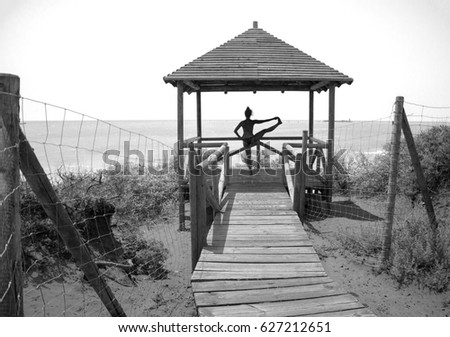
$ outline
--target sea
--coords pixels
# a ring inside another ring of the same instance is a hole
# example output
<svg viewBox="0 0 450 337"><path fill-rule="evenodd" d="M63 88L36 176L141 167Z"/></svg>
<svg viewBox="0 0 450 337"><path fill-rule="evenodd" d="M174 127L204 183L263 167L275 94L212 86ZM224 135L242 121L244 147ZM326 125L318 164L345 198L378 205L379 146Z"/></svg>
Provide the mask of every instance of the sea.
<svg viewBox="0 0 450 337"><path fill-rule="evenodd" d="M94 119L54 121L23 121L21 126L43 167L49 174L59 170L81 171L103 169L110 169L112 160L122 163L126 152L136 160L144 159L145 163L158 165L173 154L172 150L177 139L177 120L128 120L102 121ZM348 152L360 152L370 155L382 152L385 145L390 141L392 130L392 122L388 119L372 121L337 121L335 125L335 151L344 150ZM205 120L202 124L202 132L204 137L234 137L234 130L239 120ZM285 120L277 129L268 135L272 137L289 136L301 136L303 130L308 130L308 120ZM314 126L314 137L326 141L328 134L328 121L315 121ZM185 120L184 125L184 135L185 139L196 136L196 120ZM422 123L412 124L410 124L414 134L433 125ZM272 146L281 150L283 141L267 141ZM230 149L238 148L242 146L240 141L229 141ZM255 133L262 129L273 125L269 123L255 125Z"/></svg>

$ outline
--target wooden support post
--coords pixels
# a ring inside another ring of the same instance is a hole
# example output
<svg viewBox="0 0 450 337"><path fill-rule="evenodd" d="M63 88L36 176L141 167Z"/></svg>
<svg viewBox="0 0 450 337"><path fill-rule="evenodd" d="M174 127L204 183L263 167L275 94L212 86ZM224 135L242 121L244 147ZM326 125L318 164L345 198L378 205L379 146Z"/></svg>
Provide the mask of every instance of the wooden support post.
<svg viewBox="0 0 450 337"><path fill-rule="evenodd" d="M405 111L402 108L402 128L406 143L408 148L412 163L413 167L415 171L418 184L421 191L423 202L424 202L430 224L435 235L436 235L437 231L438 224L431 199L428 189L427 184L422 168L417 150L415 146L414 138L413 137Z"/></svg>
<svg viewBox="0 0 450 337"><path fill-rule="evenodd" d="M308 131L309 135L309 144L312 144L313 142L312 138L314 134L314 91L310 90L309 93L309 127ZM309 159L312 160L313 149L311 148L309 151L308 156L309 154ZM312 163L309 164L312 165Z"/></svg>
<svg viewBox="0 0 450 337"><path fill-rule="evenodd" d="M20 183L18 146L19 142L19 113L20 79L16 75L0 74L0 317L23 316L23 295L22 262L20 212L20 200L19 189Z"/></svg>
<svg viewBox="0 0 450 337"><path fill-rule="evenodd" d="M259 170L261 166L260 163L261 165L261 146L259 141L256 146L256 168Z"/></svg>
<svg viewBox="0 0 450 337"><path fill-rule="evenodd" d="M304 200L304 195L305 191L304 186L304 174L302 166L302 154L298 153L295 158L294 180L293 201L293 210L297 212L301 218L303 216L302 209L301 205Z"/></svg>
<svg viewBox="0 0 450 337"><path fill-rule="evenodd" d="M386 209L385 224L383 232L383 238L381 256L381 264L384 265L389 261L390 252L392 240L392 232L396 193L397 183L398 167L400 147L400 142L402 123L403 97L400 96L396 98L394 114L394 122L391 135L390 156L390 168L388 188L387 205Z"/></svg>
<svg viewBox="0 0 450 337"><path fill-rule="evenodd" d="M211 171L210 169L211 175L211 181L212 193L215 199L219 202L220 202L219 195L219 179L220 177L218 173L217 175L218 167L217 160L213 160L210 165Z"/></svg>
<svg viewBox="0 0 450 337"><path fill-rule="evenodd" d="M303 161L305 163L307 163L308 149L308 131L304 130L302 133L302 155L304 156ZM307 167L303 167L303 171L305 172L307 171Z"/></svg>
<svg viewBox="0 0 450 337"><path fill-rule="evenodd" d="M229 182L230 170L230 161L229 150L229 146L227 145L224 152L223 160L224 180L224 189L225 189Z"/></svg>
<svg viewBox="0 0 450 337"><path fill-rule="evenodd" d="M287 179L285 169L285 144L286 146L285 142L282 146L282 154L280 155L281 171L282 182L284 187L287 188Z"/></svg>
<svg viewBox="0 0 450 337"><path fill-rule="evenodd" d="M185 182L184 161L184 150L183 146L184 130L184 112L183 101L184 87L181 81L178 81L177 84L177 167L179 194L179 230L184 232L185 228L185 194L184 196L185 189L182 187L187 183Z"/></svg>
<svg viewBox="0 0 450 337"><path fill-rule="evenodd" d="M194 145L190 143L189 158L189 172L190 176L189 180L190 192L191 226L191 257L192 271L194 271L202 250L204 241L204 233L206 226L206 202L205 189L202 169L197 167L196 153L194 149Z"/></svg>
<svg viewBox="0 0 450 337"><path fill-rule="evenodd" d="M200 138L197 143L201 143L203 141L201 140L202 134L202 115L201 96L201 91L197 91L196 93L197 111L197 137L201 137Z"/></svg>
<svg viewBox="0 0 450 337"><path fill-rule="evenodd" d="M303 131L302 138L302 157L301 170L299 178L300 182L299 181L300 186L299 197L299 217L303 220L305 216L306 202L306 197L305 193L306 189L306 172L309 171L307 166L308 160L308 151L307 147L308 137L308 131Z"/></svg>
<svg viewBox="0 0 450 337"><path fill-rule="evenodd" d="M327 159L326 176L328 183L326 194L326 198L327 202L332 202L333 173L333 167L334 149L335 127L335 87L330 85L329 92L329 105L328 128L327 155Z"/></svg>

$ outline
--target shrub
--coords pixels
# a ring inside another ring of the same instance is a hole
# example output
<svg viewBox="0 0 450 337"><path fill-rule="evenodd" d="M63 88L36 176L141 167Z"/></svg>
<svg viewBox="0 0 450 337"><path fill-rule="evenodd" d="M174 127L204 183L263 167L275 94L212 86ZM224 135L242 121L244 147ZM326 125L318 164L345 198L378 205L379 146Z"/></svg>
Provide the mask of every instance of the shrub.
<svg viewBox="0 0 450 337"><path fill-rule="evenodd" d="M131 217L141 221L146 219L150 219L161 214L167 205L176 201L178 187L175 179L173 175L168 174L166 175L160 175L156 176L152 175L138 175L126 176L120 175L109 177L107 181L111 185L112 193L118 196L115 206L118 215L127 217Z"/></svg>
<svg viewBox="0 0 450 337"><path fill-rule="evenodd" d="M124 255L124 259L130 259L135 267L134 274L143 274L148 275L156 279L162 279L167 276L168 272L164 267L164 264L168 256L169 252L160 241L154 240L147 240L140 238L136 235L133 235L125 239L125 245L126 247Z"/></svg>
<svg viewBox="0 0 450 337"><path fill-rule="evenodd" d="M450 125L442 125L440 126L435 126L428 130L420 133L416 138L416 144L427 181L431 190L435 190L442 188L449 187L450 181Z"/></svg>
<svg viewBox="0 0 450 337"><path fill-rule="evenodd" d="M407 285L415 283L434 291L439 292L447 291L450 284L450 221L446 219L440 219L437 234L435 238L424 209L416 204L414 208L406 198L399 198L396 209L396 220L394 224L389 267L385 270L401 285ZM376 258L381 251L382 234L375 226L367 224L366 226L361 225L361 230L341 231L336 235L343 248L359 256Z"/></svg>
<svg viewBox="0 0 450 337"><path fill-rule="evenodd" d="M83 173L71 172L59 172L58 177L53 180L53 186L69 214L83 237L96 252L100 246L114 253L114 259L120 259L119 255L128 256L137 265L135 272L149 275L155 278L165 277L167 271L162 267L169 253L161 242L136 238L139 227L132 225L142 221L153 220L161 214L169 204L176 200L177 190L176 177L174 173L137 175L104 175L104 171ZM60 239L54 225L48 217L33 192L28 188L22 188L21 194L22 244L25 257L24 268L37 268L40 273L51 274L58 274L59 263L60 259L70 260L71 256ZM119 233L118 240L128 245L128 250L125 255L111 232L98 234L100 220L109 221L113 214L116 222L121 223L127 229ZM110 236L111 245L105 245L105 240ZM111 257L109 253L100 251L104 257ZM97 237L101 237L102 242L96 246Z"/></svg>
<svg viewBox="0 0 450 337"><path fill-rule="evenodd" d="M423 215L402 221L394 230L391 257L391 267L389 271L400 284L408 284L415 282L430 289L438 292L442 292L447 290L450 283L450 257L448 244L450 243L450 223L441 222L434 242L433 232L424 214Z"/></svg>
<svg viewBox="0 0 450 337"><path fill-rule="evenodd" d="M450 186L450 126L436 126L421 132L415 138L415 144L429 189L435 193L442 188L446 188ZM371 160L364 153L347 154L346 163L346 167L350 175L350 182L352 189L367 195L373 195L379 193L385 193L387 190L387 182L389 177L390 163L390 144L386 144L383 148L383 152L377 155ZM398 184L398 191L414 200L419 192L415 174L411 164L410 154L403 138L400 146Z"/></svg>

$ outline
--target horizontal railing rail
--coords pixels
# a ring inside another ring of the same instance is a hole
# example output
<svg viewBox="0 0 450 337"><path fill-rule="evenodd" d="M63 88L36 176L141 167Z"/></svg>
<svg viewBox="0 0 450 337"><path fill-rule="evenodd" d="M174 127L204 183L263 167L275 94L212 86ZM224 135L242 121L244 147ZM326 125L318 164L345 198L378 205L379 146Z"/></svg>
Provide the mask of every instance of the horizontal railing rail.
<svg viewBox="0 0 450 337"><path fill-rule="evenodd" d="M219 148L209 155L210 156L197 165L198 168L204 169L210 165L211 163L220 161L224 156L225 153L228 146L228 144L227 143L223 143Z"/></svg>

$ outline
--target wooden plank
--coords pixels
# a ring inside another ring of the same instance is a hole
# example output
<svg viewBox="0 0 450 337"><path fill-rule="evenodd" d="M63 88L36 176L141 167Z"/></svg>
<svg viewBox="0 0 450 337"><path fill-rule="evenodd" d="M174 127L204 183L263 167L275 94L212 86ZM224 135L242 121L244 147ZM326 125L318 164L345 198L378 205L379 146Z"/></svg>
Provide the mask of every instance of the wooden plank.
<svg viewBox="0 0 450 337"><path fill-rule="evenodd" d="M236 225L216 224L218 225L213 225L211 229L210 228L210 233L219 232L217 233L223 232L234 231L238 232L242 231L257 232L266 233L284 231L292 231L304 233L305 232L303 228L297 224L291 225L293 224L282 224L275 227L277 228L273 228L266 226L259 226L258 224Z"/></svg>
<svg viewBox="0 0 450 337"><path fill-rule="evenodd" d="M326 314L322 313L317 313L306 315L303 316L312 317L325 317L323 316L330 317L375 317L375 315L367 308L360 308L358 309L354 309L337 311L333 312L327 312Z"/></svg>
<svg viewBox="0 0 450 337"><path fill-rule="evenodd" d="M196 271L243 271L250 272L248 271L262 272L289 272L296 271L300 272L307 271L323 271L323 265L319 262L291 263L288 264L284 263L246 263L210 262L198 261Z"/></svg>
<svg viewBox="0 0 450 337"><path fill-rule="evenodd" d="M302 235L293 233L295 234L266 234L262 235L242 234L217 234L209 235L207 238L211 240L218 241L261 241L267 241L269 242L277 240L284 241L303 241L308 240L308 236L305 234Z"/></svg>
<svg viewBox="0 0 450 337"><path fill-rule="evenodd" d="M256 219L257 220L261 219L272 220L280 220L278 219L293 221L299 221L299 217L294 212L285 214L281 216L274 214L252 214L248 215L244 213L246 212L241 212L241 214L236 215L232 212L229 212L225 213L221 213L216 215L215 220L228 219L228 220L237 219L244 220L244 221L248 220L252 220Z"/></svg>
<svg viewBox="0 0 450 337"><path fill-rule="evenodd" d="M250 304L254 303L298 300L324 297L334 295L341 295L345 293L336 287L335 284L330 283L331 284L306 285L278 288L274 288L269 291L266 289L259 289L232 291L216 292L207 292L195 293L195 300L197 307L221 305Z"/></svg>
<svg viewBox="0 0 450 337"><path fill-rule="evenodd" d="M242 236L249 240L251 240L254 236L258 241L270 235L273 239L282 239L284 235L295 238L300 239L296 235L303 235L303 240L307 239L307 234L299 229L284 229L276 232L269 226L261 226L261 228L268 228L268 231L263 231L262 229L245 231L246 230L237 230L233 228L225 231L221 231L217 230L212 231L208 234L208 238L215 238L217 239L222 238L226 238L235 239ZM238 227L246 228L247 226L243 225Z"/></svg>
<svg viewBox="0 0 450 337"><path fill-rule="evenodd" d="M263 193L261 192L257 192L259 193L254 193L228 194L227 196L227 200L235 200L239 201L244 200L259 200L267 203L274 199L281 200L289 200L288 195L287 197L286 192L280 193L280 194L272 192Z"/></svg>
<svg viewBox="0 0 450 337"><path fill-rule="evenodd" d="M344 310L359 309L364 307L355 300L354 296L348 295L341 295L318 298L298 300L278 302L259 303L250 305L244 304L238 305L220 306L199 308L199 316L240 317L244 316L259 317L265 316L272 317L280 317L301 316L305 315L330 313Z"/></svg>
<svg viewBox="0 0 450 337"><path fill-rule="evenodd" d="M257 191L245 193L235 193L237 192L229 193L227 195L227 199L232 200L239 200L251 198L252 199L269 201L274 199L274 198L283 200L284 199L288 199L288 196L286 195L286 191L280 192L272 191L268 190L267 192L263 191Z"/></svg>
<svg viewBox="0 0 450 337"><path fill-rule="evenodd" d="M210 232L227 232L231 231L242 232L247 231L253 233L261 232L262 233L275 233L281 231L290 231L294 232L305 233L304 229L300 225L298 222L293 224L289 223L285 224L280 224L275 227L265 226L261 226L257 224L246 224L242 225L234 224L225 224L219 223L212 226Z"/></svg>
<svg viewBox="0 0 450 337"><path fill-rule="evenodd" d="M237 225L241 224L242 225L250 225L254 224L267 225L278 225L288 224L297 225L301 222L298 219L294 220L286 219L288 220L280 219L266 219L260 218L262 219L242 220L237 219L227 220L214 220L214 224L217 225L233 225L233 224Z"/></svg>
<svg viewBox="0 0 450 337"><path fill-rule="evenodd" d="M266 289L286 287L306 285L321 284L331 283L334 281L328 277L305 277L303 278L270 279L258 280L243 280L221 281L216 280L212 281L192 282L192 289L194 293L200 292L221 291L246 290L255 289Z"/></svg>
<svg viewBox="0 0 450 337"><path fill-rule="evenodd" d="M251 206L252 210L261 210L259 209L267 210L280 209L287 210L291 210L293 206L289 204L291 203L282 203L284 204L273 205L275 204L270 205L260 204L254 204ZM248 205L233 203L225 203L222 208L223 209L225 208L228 212L230 209L235 210L246 210L250 207Z"/></svg>
<svg viewBox="0 0 450 337"><path fill-rule="evenodd" d="M266 197L270 197L275 194L281 197L287 197L285 194L286 192L283 186L280 185L278 188L259 188L258 184L251 185L241 184L241 185L240 189L231 189L230 186L227 190L227 196L232 197L237 195L244 196L248 193L249 195L254 194L258 194L261 196ZM248 187L247 189L244 187Z"/></svg>
<svg viewBox="0 0 450 337"><path fill-rule="evenodd" d="M265 254L267 255L245 254L238 255L232 254L202 254L199 261L206 262L223 262L246 263L289 263L320 262L319 257L315 254L293 254L283 255L279 254L271 255Z"/></svg>
<svg viewBox="0 0 450 337"><path fill-rule="evenodd" d="M254 236L259 240L269 235L275 239L281 239L285 235L292 237L298 238L297 235L304 235L305 237L302 239L306 239L306 234L306 233L299 230L284 229L279 231L274 232L270 226L261 226L261 228L268 228L268 231L259 230L250 230L248 231L231 229L224 231L212 231L208 234L208 238L227 238L234 239L240 236L245 236L250 241ZM248 227L244 225L238 227Z"/></svg>
<svg viewBox="0 0 450 337"><path fill-rule="evenodd" d="M316 254L316 252L312 246L308 246L284 247L211 247L213 246L204 247L202 254L256 254L260 255L273 254Z"/></svg>
<svg viewBox="0 0 450 337"><path fill-rule="evenodd" d="M231 216L244 215L254 215L275 216L283 217L286 216L294 216L298 217L296 213L290 210L284 209L261 209L257 210L253 209L235 209L231 208L227 213Z"/></svg>
<svg viewBox="0 0 450 337"><path fill-rule="evenodd" d="M309 240L289 241L278 241L276 242L268 240L264 241L262 240L257 242L239 241L229 241L231 240L222 241L216 240L212 242L209 240L207 240L208 245L212 244L217 246L226 247L263 247L267 248L272 247L294 247L307 246L311 246L311 242Z"/></svg>
<svg viewBox="0 0 450 337"><path fill-rule="evenodd" d="M289 214L283 216L271 215L234 215L230 213L228 214L219 214L215 217L214 221L233 221L237 220L242 221L257 221L264 220L276 222L283 221L298 223L299 219L297 215L293 215Z"/></svg>
<svg viewBox="0 0 450 337"><path fill-rule="evenodd" d="M307 240L308 237L306 233L303 234L298 232L272 233L261 233L255 234L249 233L235 232L233 233L212 233L208 235L209 240L210 239L223 240L227 239L228 240L258 240L256 241L265 240L288 240L286 241L295 240Z"/></svg>
<svg viewBox="0 0 450 337"><path fill-rule="evenodd" d="M264 191L273 189L275 191L283 192L283 187L279 181L272 181L278 179L278 175L276 176L262 176L254 175L250 176L247 174L243 175L242 173L247 171L243 171L239 176L238 174L240 173L232 172L231 178L247 181L255 181L260 178L262 183L258 184L250 185L249 190L251 191L256 190L260 190ZM230 192L237 192L245 190L249 186L245 185L245 186L237 184L230 184L229 189Z"/></svg>
<svg viewBox="0 0 450 337"><path fill-rule="evenodd" d="M217 280L240 280L247 279L251 280L260 279L279 279L284 278L307 277L320 277L327 276L325 271L306 271L302 272L294 271L269 271L264 272L246 271L213 271L195 270L192 276L191 280L194 281Z"/></svg>
<svg viewBox="0 0 450 337"><path fill-rule="evenodd" d="M225 232L214 231L210 231L208 237L217 239L221 238L233 240L281 240L279 239L294 240L296 239L301 240L305 240L309 239L308 235L304 231L296 230L284 230L280 232L274 230L268 226L261 226L262 228L267 227L272 231L263 232L263 231L247 231L249 232L239 230L235 231L232 229ZM241 227L247 227L244 225L240 226Z"/></svg>

